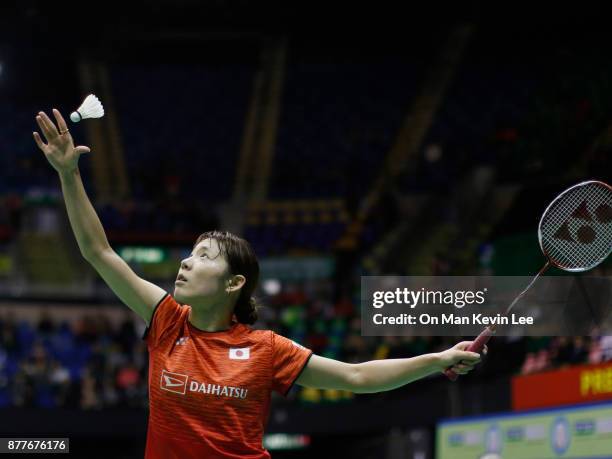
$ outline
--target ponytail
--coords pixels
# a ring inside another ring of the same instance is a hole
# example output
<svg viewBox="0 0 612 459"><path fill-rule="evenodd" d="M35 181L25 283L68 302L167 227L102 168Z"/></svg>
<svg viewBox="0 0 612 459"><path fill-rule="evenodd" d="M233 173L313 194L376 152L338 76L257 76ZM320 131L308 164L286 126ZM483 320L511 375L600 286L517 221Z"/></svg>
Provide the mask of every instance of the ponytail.
<svg viewBox="0 0 612 459"><path fill-rule="evenodd" d="M252 325L257 321L258 317L258 312L259 306L254 298L252 296L248 301L244 301L241 294L241 296L236 304L234 309L234 313L238 322L243 324Z"/></svg>

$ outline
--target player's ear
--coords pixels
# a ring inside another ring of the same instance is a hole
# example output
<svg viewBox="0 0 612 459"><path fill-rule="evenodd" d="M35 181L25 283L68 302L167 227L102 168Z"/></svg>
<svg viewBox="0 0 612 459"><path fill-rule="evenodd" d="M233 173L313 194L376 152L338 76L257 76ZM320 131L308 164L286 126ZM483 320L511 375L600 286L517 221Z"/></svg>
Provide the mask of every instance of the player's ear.
<svg viewBox="0 0 612 459"><path fill-rule="evenodd" d="M226 289L228 293L234 291L238 291L246 283L246 279L243 275L237 274L239 275L232 275L227 282L227 285Z"/></svg>

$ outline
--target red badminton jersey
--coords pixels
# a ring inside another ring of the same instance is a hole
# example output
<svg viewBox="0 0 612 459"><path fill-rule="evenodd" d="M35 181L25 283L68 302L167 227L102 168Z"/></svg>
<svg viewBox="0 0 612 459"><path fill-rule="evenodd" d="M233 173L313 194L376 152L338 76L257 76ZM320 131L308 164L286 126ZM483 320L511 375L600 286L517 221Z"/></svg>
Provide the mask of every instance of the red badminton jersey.
<svg viewBox="0 0 612 459"><path fill-rule="evenodd" d="M150 408L145 459L184 459L195 458L218 459L258 459L271 458L263 446L263 435L268 416L272 389L285 396L312 355L311 351L271 331L254 330L243 324L234 323L229 330L217 332L204 332L189 323L190 306L178 304L170 294L166 294L156 307L150 326L144 334L149 350L149 388Z"/></svg>

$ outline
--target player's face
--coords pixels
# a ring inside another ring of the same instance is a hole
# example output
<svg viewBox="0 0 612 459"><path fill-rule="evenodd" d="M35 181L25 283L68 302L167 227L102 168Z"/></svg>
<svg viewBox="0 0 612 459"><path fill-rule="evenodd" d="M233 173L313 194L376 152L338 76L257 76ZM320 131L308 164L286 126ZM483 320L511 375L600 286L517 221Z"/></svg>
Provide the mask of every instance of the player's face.
<svg viewBox="0 0 612 459"><path fill-rule="evenodd" d="M227 297L226 284L229 277L229 267L220 249L218 242L214 239L204 239L197 244L190 256L182 261L175 285L174 297L181 303L189 304L195 299L200 301L204 300L213 304L223 300Z"/></svg>

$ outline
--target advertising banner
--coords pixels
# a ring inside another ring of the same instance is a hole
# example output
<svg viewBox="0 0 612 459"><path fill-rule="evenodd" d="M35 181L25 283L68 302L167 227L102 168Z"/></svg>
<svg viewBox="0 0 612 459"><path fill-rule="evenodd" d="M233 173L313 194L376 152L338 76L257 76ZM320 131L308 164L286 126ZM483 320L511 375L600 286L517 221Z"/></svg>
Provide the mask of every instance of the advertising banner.
<svg viewBox="0 0 612 459"><path fill-rule="evenodd" d="M568 458L595 459L612 458L612 403L603 405L590 405L577 407L475 418L443 421L438 425L436 437L436 459L545 459Z"/></svg>

